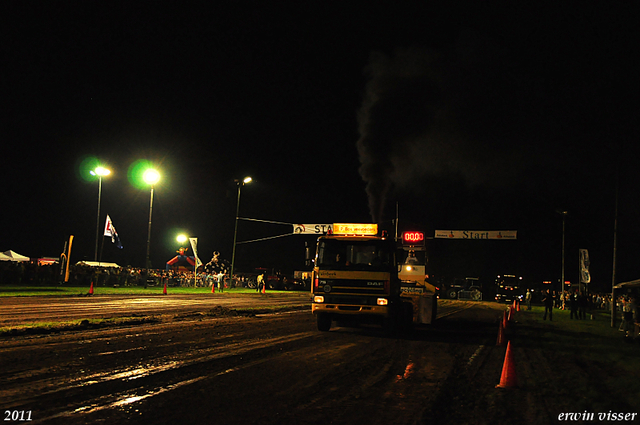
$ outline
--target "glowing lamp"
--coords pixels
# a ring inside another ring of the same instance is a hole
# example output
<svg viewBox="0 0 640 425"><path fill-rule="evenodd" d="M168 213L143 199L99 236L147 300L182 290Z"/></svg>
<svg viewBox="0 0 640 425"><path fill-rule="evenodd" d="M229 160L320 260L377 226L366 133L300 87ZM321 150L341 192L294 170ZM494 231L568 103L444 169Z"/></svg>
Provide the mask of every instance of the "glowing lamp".
<svg viewBox="0 0 640 425"><path fill-rule="evenodd" d="M159 172L153 169L147 169L144 173L143 175L143 179L146 183L150 185L154 185L160 180L160 176Z"/></svg>
<svg viewBox="0 0 640 425"><path fill-rule="evenodd" d="M188 238L187 237L186 235L182 234L181 234L177 236L176 240L181 244L186 242Z"/></svg>
<svg viewBox="0 0 640 425"><path fill-rule="evenodd" d="M91 170L90 173L92 175L101 177L106 176L110 174L110 170L106 168L99 166L94 170Z"/></svg>

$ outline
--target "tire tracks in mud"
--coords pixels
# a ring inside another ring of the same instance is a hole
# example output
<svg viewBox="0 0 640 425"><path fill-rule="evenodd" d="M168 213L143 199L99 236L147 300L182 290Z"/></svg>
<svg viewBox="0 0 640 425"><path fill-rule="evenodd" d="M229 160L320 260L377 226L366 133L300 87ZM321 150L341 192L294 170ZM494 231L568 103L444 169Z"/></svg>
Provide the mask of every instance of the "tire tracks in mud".
<svg viewBox="0 0 640 425"><path fill-rule="evenodd" d="M34 417L33 423L47 422L58 419L66 423L71 419L78 420L78 416L82 416L127 405L201 381L254 366L268 360L257 353L316 336L315 330L296 334L246 339L233 343L218 343L211 347L192 350L185 350L174 354L148 357L143 361L120 369L95 371L65 378L61 375L51 376L46 369L33 373L26 388L20 383L27 377L17 377L0 391L0 397L5 402L3 407L14 409L39 411L38 419ZM234 364L233 360L246 355L258 357L257 360ZM55 407L46 411L34 409L35 405L42 405L44 401L47 406L65 406L61 409ZM107 353L96 353L91 356L106 356L117 355L126 349ZM67 400L74 400L70 405Z"/></svg>
<svg viewBox="0 0 640 425"><path fill-rule="evenodd" d="M427 406L437 405L440 392L461 365L482 365L489 351L479 347L477 337L465 338L466 333L472 336L474 329L457 336L459 329L449 323L456 313L464 313L470 307L455 305L442 311L440 317L447 317L441 329L420 330L410 337L390 338L375 330L338 328L328 333L313 332L311 315L297 318L295 314L178 321L107 330L94 330L12 340L0 347L0 354L12 353L17 358L31 352L34 359L43 358L42 367L29 370L19 364L0 374L9 384L0 395L11 407L34 411L34 423L83 423L99 421L118 423L127 420L133 423L202 423L214 418L219 423L301 424L340 423L361 423L365 411L370 424L416 423ZM236 399L226 392L237 392L240 387L245 399ZM188 340L181 341L182 332L191 332ZM176 411L166 409L168 403L179 406ZM52 356L57 351L64 354L63 358Z"/></svg>

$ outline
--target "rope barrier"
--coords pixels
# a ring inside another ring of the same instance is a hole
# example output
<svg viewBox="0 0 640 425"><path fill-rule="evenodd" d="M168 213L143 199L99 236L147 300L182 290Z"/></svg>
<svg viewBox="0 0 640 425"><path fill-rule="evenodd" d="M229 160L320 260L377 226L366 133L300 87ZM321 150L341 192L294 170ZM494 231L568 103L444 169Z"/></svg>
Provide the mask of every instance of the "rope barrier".
<svg viewBox="0 0 640 425"><path fill-rule="evenodd" d="M261 241L278 238L292 235L294 233L289 233L285 234L262 238L251 240L236 242L237 245L242 244L248 243Z"/></svg>
<svg viewBox="0 0 640 425"><path fill-rule="evenodd" d="M294 225L297 223L289 223L276 221L268 220L255 219L251 218L242 217L238 217L239 220L251 221L268 223L275 224L290 225Z"/></svg>

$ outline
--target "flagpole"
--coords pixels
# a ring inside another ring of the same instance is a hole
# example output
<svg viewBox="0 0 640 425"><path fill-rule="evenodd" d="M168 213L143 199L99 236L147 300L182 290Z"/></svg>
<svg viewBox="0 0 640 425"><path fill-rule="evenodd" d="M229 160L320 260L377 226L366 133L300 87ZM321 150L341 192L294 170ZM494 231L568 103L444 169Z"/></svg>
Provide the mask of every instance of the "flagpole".
<svg viewBox="0 0 640 425"><path fill-rule="evenodd" d="M67 254L66 261L65 274L64 281L66 284L69 280L69 271L70 257L73 239L75 235L70 235L69 240Z"/></svg>
<svg viewBox="0 0 640 425"><path fill-rule="evenodd" d="M617 308L615 294L616 271L617 251L617 240L618 218L618 209L619 187L619 183L618 174L616 174L615 201L614 221L613 236L613 258L612 279L611 302L611 322L610 324L612 328L616 326L616 318Z"/></svg>
<svg viewBox="0 0 640 425"><path fill-rule="evenodd" d="M96 233L95 250L94 261L98 261L98 244L100 224L100 206L101 202L102 182L102 175L98 174L99 185L98 196L97 214L96 225Z"/></svg>
<svg viewBox="0 0 640 425"><path fill-rule="evenodd" d="M101 244L99 258L98 263L99 267L101 264L101 260L103 252L104 244L104 235L103 235Z"/></svg>

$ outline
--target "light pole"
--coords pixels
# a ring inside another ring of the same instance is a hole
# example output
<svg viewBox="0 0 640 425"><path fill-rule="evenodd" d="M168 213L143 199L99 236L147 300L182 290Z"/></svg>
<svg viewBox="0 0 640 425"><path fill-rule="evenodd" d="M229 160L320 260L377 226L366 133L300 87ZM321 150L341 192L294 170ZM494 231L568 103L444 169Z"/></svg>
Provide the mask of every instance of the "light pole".
<svg viewBox="0 0 640 425"><path fill-rule="evenodd" d="M232 281L235 265L235 256L237 236L237 232L239 212L240 199L241 187L245 184L252 182L252 177L245 177L242 181L238 180L234 180L237 185L237 204L235 221L234 238L232 256L232 260L230 274L230 285Z"/></svg>
<svg viewBox="0 0 640 425"><path fill-rule="evenodd" d="M557 212L562 215L562 263L561 282L562 294L564 294L565 286L565 222L568 212L563 210L558 210Z"/></svg>
<svg viewBox="0 0 640 425"><path fill-rule="evenodd" d="M96 235L94 261L98 261L98 243L99 239L100 219L101 198L102 184L102 177L110 174L110 170L101 166L99 166L89 172L94 176L98 176L99 183L98 198L97 212Z"/></svg>
<svg viewBox="0 0 640 425"><path fill-rule="evenodd" d="M191 240L191 238L186 235L182 234L179 234L176 238L177 242L181 245L180 246L182 250L182 245ZM197 278L198 259L195 251L192 244L192 250L194 250L194 263L195 261L194 270L194 287L196 286ZM186 255L187 259L188 261L188 255Z"/></svg>
<svg viewBox="0 0 640 425"><path fill-rule="evenodd" d="M147 169L143 175L143 180L151 186L150 193L150 204L149 211L148 232L147 244L146 259L146 272L148 277L150 265L150 240L151 234L152 212L153 205L154 185L160 180L160 176L159 172L153 169Z"/></svg>

